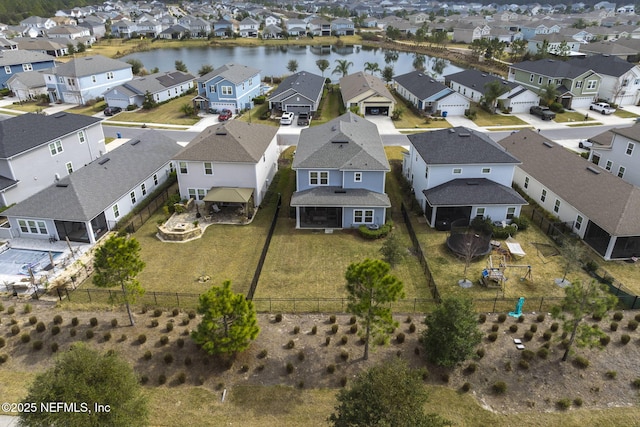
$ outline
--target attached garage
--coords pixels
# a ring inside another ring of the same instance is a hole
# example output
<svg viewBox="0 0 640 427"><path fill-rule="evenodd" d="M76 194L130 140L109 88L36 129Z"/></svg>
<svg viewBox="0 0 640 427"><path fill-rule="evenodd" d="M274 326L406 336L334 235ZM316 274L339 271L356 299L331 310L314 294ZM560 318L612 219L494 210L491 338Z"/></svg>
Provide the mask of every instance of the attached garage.
<svg viewBox="0 0 640 427"><path fill-rule="evenodd" d="M381 115L388 116L390 113L390 108L387 104L387 106L365 106L365 115Z"/></svg>
<svg viewBox="0 0 640 427"><path fill-rule="evenodd" d="M308 113L312 111L311 105L285 105L283 109L283 111L290 112L292 112L296 114L303 112L307 112Z"/></svg>
<svg viewBox="0 0 640 427"><path fill-rule="evenodd" d="M437 103L437 109L443 117L446 111L446 116L463 116L465 112L469 107L469 102L463 98L462 100L458 99L450 99L452 100L445 99Z"/></svg>

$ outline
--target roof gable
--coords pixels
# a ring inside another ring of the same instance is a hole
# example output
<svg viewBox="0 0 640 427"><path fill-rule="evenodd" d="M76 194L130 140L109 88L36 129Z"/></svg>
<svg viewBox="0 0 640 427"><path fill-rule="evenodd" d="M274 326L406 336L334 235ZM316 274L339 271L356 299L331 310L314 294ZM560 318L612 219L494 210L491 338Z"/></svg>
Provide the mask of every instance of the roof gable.
<svg viewBox="0 0 640 427"><path fill-rule="evenodd" d="M367 74L363 72L358 72L347 76L340 79L340 88L344 102L346 102L368 91L372 91L377 95L381 96L390 100L390 101L394 101L393 97L382 80L372 75Z"/></svg>
<svg viewBox="0 0 640 427"><path fill-rule="evenodd" d="M322 92L325 81L324 77L304 71L300 71L285 78L275 91L270 96L270 100L292 96L297 93L310 100L316 100Z"/></svg>
<svg viewBox="0 0 640 427"><path fill-rule="evenodd" d="M218 77L231 82L237 85L260 73L260 70L250 67L233 63L228 63L202 76L198 80L198 82L206 82Z"/></svg>

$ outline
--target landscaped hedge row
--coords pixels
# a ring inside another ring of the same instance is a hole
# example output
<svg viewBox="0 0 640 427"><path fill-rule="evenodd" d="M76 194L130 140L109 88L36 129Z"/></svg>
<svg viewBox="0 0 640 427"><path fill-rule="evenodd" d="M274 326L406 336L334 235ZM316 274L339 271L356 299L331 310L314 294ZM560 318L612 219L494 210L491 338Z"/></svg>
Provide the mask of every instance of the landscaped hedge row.
<svg viewBox="0 0 640 427"><path fill-rule="evenodd" d="M377 229L372 230L368 228L364 225L359 226L358 230L361 236L366 239L373 240L385 237L389 234L393 226L393 221L389 220L386 224Z"/></svg>

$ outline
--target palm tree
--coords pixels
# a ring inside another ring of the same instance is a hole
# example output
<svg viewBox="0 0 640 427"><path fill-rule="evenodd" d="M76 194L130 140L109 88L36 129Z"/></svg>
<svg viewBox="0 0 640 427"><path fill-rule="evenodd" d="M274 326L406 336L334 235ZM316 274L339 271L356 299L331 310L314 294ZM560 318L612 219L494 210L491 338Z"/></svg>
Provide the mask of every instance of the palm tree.
<svg viewBox="0 0 640 427"><path fill-rule="evenodd" d="M371 72L372 76L375 72L379 72L381 71L377 62L365 62L364 70L367 71Z"/></svg>
<svg viewBox="0 0 640 427"><path fill-rule="evenodd" d="M556 85L552 83L548 83L540 88L539 97L540 95L541 103L542 105L549 106L554 102L555 102L557 97L558 97L558 93Z"/></svg>
<svg viewBox="0 0 640 427"><path fill-rule="evenodd" d="M349 74L348 73L349 67L353 65L353 62L347 60L343 60L337 59L334 61L338 63L332 72L332 74L342 74L342 77L344 77Z"/></svg>
<svg viewBox="0 0 640 427"><path fill-rule="evenodd" d="M321 71L322 73L322 77L324 77L324 73L326 69L330 66L330 62L328 60L324 59L321 59L316 61L316 64Z"/></svg>
<svg viewBox="0 0 640 427"><path fill-rule="evenodd" d="M484 93L483 100L486 106L492 114L495 114L496 102L499 97L505 93L509 91L508 86L504 85L498 80L494 80L484 85Z"/></svg>
<svg viewBox="0 0 640 427"><path fill-rule="evenodd" d="M296 72L298 68L298 64L297 60L293 59L288 62L287 68L291 73L295 73Z"/></svg>

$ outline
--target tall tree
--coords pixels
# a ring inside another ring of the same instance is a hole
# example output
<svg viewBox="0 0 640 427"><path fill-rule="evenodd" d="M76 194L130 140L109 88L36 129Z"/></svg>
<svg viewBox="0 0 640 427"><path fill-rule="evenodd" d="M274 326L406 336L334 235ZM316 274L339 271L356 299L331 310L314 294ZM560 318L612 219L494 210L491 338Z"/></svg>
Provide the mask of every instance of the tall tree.
<svg viewBox="0 0 640 427"><path fill-rule="evenodd" d="M437 427L453 425L435 414L426 414L423 408L429 397L422 378L423 371L410 369L402 359L396 358L389 362L372 368L359 374L348 389L343 389L339 391L334 413L330 415L328 421L335 427L359 427L382 426L409 427Z"/></svg>
<svg viewBox="0 0 640 427"><path fill-rule="evenodd" d="M555 279L555 283L560 286L565 286L571 283L566 279L568 274L577 269L580 263L580 259L584 256L584 248L579 240L564 240L561 250L563 261L563 277Z"/></svg>
<svg viewBox="0 0 640 427"><path fill-rule="evenodd" d="M527 49L528 42L523 39L519 39L513 41L510 46L511 56L511 60L514 62L519 59L521 59Z"/></svg>
<svg viewBox="0 0 640 427"><path fill-rule="evenodd" d="M389 83L393 78L394 74L394 70L393 66L389 65L386 65L383 70L381 74L386 83Z"/></svg>
<svg viewBox="0 0 640 427"><path fill-rule="evenodd" d="M123 237L114 234L110 237L100 246L96 249L94 259L94 269L93 284L99 287L109 288L118 286L122 289L123 297L127 310L131 325L135 324L129 303L134 303L137 296L144 294L144 291L136 277L144 268L145 264L140 258L140 246L138 241L134 238Z"/></svg>
<svg viewBox="0 0 640 427"><path fill-rule="evenodd" d="M548 83L540 88L538 94L541 100L541 105L548 106L555 102L558 96L558 91L556 85L552 83Z"/></svg>
<svg viewBox="0 0 640 427"><path fill-rule="evenodd" d="M101 353L87 347L82 343L76 343L66 352L60 354L51 368L37 376L28 390L28 394L23 403L27 405L35 403L39 409L34 411L22 411L19 416L21 425L36 426L64 426L75 427L104 426L125 427L146 425L148 421L148 403L131 366L113 352ZM47 404L56 402L73 403L88 403L87 411L82 411L83 407L79 406L77 411L40 411L40 404ZM93 403L107 406L109 411L96 411Z"/></svg>
<svg viewBox="0 0 640 427"><path fill-rule="evenodd" d="M298 64L297 60L293 59L291 59L290 61L289 59L287 66L287 70L292 73L295 73L297 70L299 65Z"/></svg>
<svg viewBox="0 0 640 427"><path fill-rule="evenodd" d="M320 59L316 61L316 62L317 67L319 68L322 74L322 77L324 77L324 74L325 70L329 68L330 64L330 63L328 60L324 59Z"/></svg>
<svg viewBox="0 0 640 427"><path fill-rule="evenodd" d="M580 347L588 346L592 347L600 345L600 338L606 334L595 324L585 324L581 322L589 315L602 318L608 310L614 308L617 302L617 298L606 290L606 286L598 284L595 280L585 284L578 280L565 288L565 297L561 306L557 306L552 309L553 317L563 320L563 330L571 334L561 361L566 361L576 338Z"/></svg>
<svg viewBox="0 0 640 427"><path fill-rule="evenodd" d="M377 62L365 62L364 67L364 71L367 72L367 71L371 73L373 75L374 73L379 72L381 71Z"/></svg>
<svg viewBox="0 0 640 427"><path fill-rule="evenodd" d="M566 60L569 56L571 52L571 49L566 40L563 40L558 46L556 52L556 53L561 59Z"/></svg>
<svg viewBox="0 0 640 427"><path fill-rule="evenodd" d="M412 65L415 70L419 71L424 72L426 68L425 63L426 65L426 58L424 55L415 53L414 58Z"/></svg>
<svg viewBox="0 0 640 427"><path fill-rule="evenodd" d="M379 260L366 259L359 263L353 263L348 266L345 276L347 283L346 287L348 294L348 311L359 317L364 329L364 360L368 359L370 339L387 333L390 328L395 325L389 304L404 296L403 283L390 273L390 264Z"/></svg>
<svg viewBox="0 0 640 427"><path fill-rule="evenodd" d="M489 82L484 85L484 94L482 100L491 113L495 115L497 102L498 98L509 91L509 87L503 84L498 80L494 80Z"/></svg>
<svg viewBox="0 0 640 427"><path fill-rule="evenodd" d="M353 64L353 62L346 60L336 59L335 61L337 64L333 71L332 70L332 74L341 74L343 78L344 77L349 74L348 73L349 69Z"/></svg>
<svg viewBox="0 0 640 427"><path fill-rule="evenodd" d="M549 56L549 43L547 39L544 39L542 43L538 43L536 46L537 50L535 55L535 59L543 59Z"/></svg>
<svg viewBox="0 0 640 427"><path fill-rule="evenodd" d="M259 333L259 328L257 324L256 312L252 302L246 299L243 294L236 294L231 291L231 281L225 281L221 287L213 287L199 297L198 313L203 315L202 319L196 330L192 332L192 337L197 344L201 345L203 350L212 355L234 356L239 352L246 350Z"/></svg>
<svg viewBox="0 0 640 427"><path fill-rule="evenodd" d="M400 240L396 233L391 232L386 238L384 242L380 249L380 252L383 256L383 260L389 264L392 269L404 259L406 250L402 245Z"/></svg>
<svg viewBox="0 0 640 427"><path fill-rule="evenodd" d="M126 61L126 63L130 64L132 67L132 73L135 75L139 75L144 66L142 62L139 59L133 58Z"/></svg>
<svg viewBox="0 0 640 427"><path fill-rule="evenodd" d="M186 72L184 73L188 72L187 66L185 65L183 61L179 60L176 60L174 63L175 68L177 71Z"/></svg>
<svg viewBox="0 0 640 427"><path fill-rule="evenodd" d="M476 346L481 342L482 334L478 328L476 315L471 298L458 298L450 297L443 300L441 304L437 305L432 313L428 315L425 320L427 328L423 334L423 342L428 360L440 366L450 367L467 359L474 351Z"/></svg>
<svg viewBox="0 0 640 427"><path fill-rule="evenodd" d="M214 69L214 67L208 64L203 64L199 70L198 69L198 74L199 76L203 76L213 71Z"/></svg>

